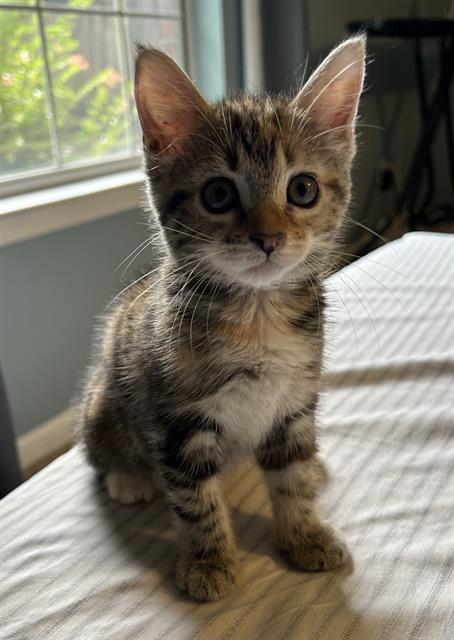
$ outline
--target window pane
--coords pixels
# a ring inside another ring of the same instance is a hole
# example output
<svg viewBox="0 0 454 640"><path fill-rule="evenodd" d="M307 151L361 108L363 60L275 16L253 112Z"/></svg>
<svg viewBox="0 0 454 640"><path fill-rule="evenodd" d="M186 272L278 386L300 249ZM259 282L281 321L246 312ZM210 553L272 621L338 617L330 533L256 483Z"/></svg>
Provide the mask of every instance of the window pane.
<svg viewBox="0 0 454 640"><path fill-rule="evenodd" d="M52 150L49 125L49 112L46 100L46 83L38 25L36 15L21 11L13 11L1 10L0 15L0 175L32 169L40 169L52 164Z"/></svg>
<svg viewBox="0 0 454 640"><path fill-rule="evenodd" d="M109 9L111 10L116 8L115 4L115 0L45 0L40 3L45 7L48 6L55 8L60 8L64 9L66 8L87 9L93 8L100 9Z"/></svg>
<svg viewBox="0 0 454 640"><path fill-rule="evenodd" d="M163 15L179 15L181 12L181 4L180 0L123 0L124 4L124 9L127 11L135 11Z"/></svg>
<svg viewBox="0 0 454 640"><path fill-rule="evenodd" d="M120 59L119 30L118 18L95 15L85 15L69 13L52 13L45 16L46 32L61 156L62 163L69 164L87 159L94 159L109 155L127 153L129 147L127 107L127 83Z"/></svg>
<svg viewBox="0 0 454 640"><path fill-rule="evenodd" d="M163 50L182 66L184 61L181 30L183 26L179 20L173 20L129 17L127 20L127 28L129 40L129 45L134 52L135 45L139 42L146 45L151 45Z"/></svg>
<svg viewBox="0 0 454 640"><path fill-rule="evenodd" d="M30 5L34 5L36 4L36 0L0 0L0 5L5 4L13 4Z"/></svg>

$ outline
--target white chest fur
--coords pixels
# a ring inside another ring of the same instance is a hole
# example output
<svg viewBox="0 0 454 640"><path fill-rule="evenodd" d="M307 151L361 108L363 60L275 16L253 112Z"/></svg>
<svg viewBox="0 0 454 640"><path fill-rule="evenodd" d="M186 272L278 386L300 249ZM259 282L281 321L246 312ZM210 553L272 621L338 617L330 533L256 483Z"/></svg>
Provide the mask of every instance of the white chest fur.
<svg viewBox="0 0 454 640"><path fill-rule="evenodd" d="M276 349L268 350L265 356L257 367L257 376L246 367L244 373L240 373L225 385L215 394L197 403L199 410L222 426L225 440L233 451L248 453L265 440L277 420L301 408L313 392L313 384L308 384L305 375L305 365L312 357L310 346L293 341Z"/></svg>
<svg viewBox="0 0 454 640"><path fill-rule="evenodd" d="M240 374L237 379L223 389L207 402L203 408L204 412L219 423L223 428L224 437L233 449L239 449L246 452L252 450L264 439L271 429L278 414L286 403L286 394L287 386L285 380L279 380L277 375L263 374L256 378Z"/></svg>

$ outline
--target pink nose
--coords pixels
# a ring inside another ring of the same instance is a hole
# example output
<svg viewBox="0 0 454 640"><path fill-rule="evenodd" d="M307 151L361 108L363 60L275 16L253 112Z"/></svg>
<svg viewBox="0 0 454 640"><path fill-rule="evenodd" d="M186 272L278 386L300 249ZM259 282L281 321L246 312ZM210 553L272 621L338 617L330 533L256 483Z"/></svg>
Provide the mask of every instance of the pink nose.
<svg viewBox="0 0 454 640"><path fill-rule="evenodd" d="M269 256L272 252L284 246L286 238L284 234L280 233L272 235L262 234L264 233L256 233L249 236L250 241L257 246Z"/></svg>

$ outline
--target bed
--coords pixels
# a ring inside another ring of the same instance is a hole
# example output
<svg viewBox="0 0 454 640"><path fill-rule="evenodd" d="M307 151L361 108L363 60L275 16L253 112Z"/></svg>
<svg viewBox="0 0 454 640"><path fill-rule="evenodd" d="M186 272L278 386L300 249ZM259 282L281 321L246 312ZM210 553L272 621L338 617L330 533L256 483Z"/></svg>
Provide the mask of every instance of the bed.
<svg viewBox="0 0 454 640"><path fill-rule="evenodd" d="M162 502L130 507L111 503L76 446L0 502L0 638L10 640L138 640L304 639L309 640L453 640L454 634L454 236L413 232L344 268L328 280L328 313L325 390L319 417L321 453L329 473L320 504L324 514L344 532L354 560L343 569L327 573L303 573L289 567L274 550L270 529L270 508L259 472L253 465L242 466L226 479L228 501L231 506L241 557L241 575L237 589L221 603L197 604L179 593L173 585L173 536L169 528L171 516Z"/></svg>

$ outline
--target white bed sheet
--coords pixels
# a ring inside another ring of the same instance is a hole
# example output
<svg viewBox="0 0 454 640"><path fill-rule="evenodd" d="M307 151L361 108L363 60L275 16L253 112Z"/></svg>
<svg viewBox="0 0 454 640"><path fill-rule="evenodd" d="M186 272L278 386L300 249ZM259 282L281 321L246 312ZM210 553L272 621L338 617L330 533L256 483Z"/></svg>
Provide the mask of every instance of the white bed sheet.
<svg viewBox="0 0 454 640"><path fill-rule="evenodd" d="M320 414L320 443L331 477L321 499L323 512L343 530L353 556L353 565L331 573L309 574L290 569L274 550L270 530L270 509L260 474L254 467L242 467L228 481L228 492L241 555L241 577L235 593L217 604L196 604L178 593L172 583L173 536L169 528L170 516L161 501L145 507L123 507L110 502L76 447L0 502L0 638L23 640L229 639L382 640L453 640L454 630L454 237L414 232L368 256L331 278L326 378L328 386Z"/></svg>

